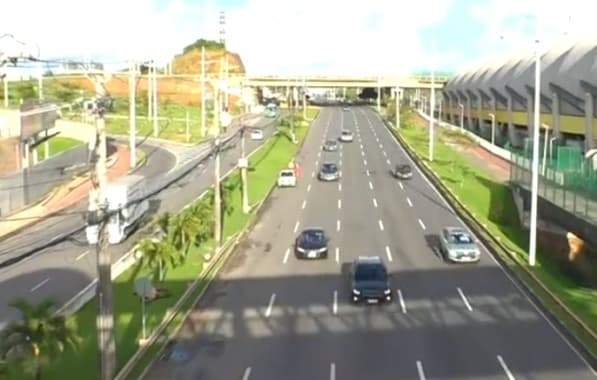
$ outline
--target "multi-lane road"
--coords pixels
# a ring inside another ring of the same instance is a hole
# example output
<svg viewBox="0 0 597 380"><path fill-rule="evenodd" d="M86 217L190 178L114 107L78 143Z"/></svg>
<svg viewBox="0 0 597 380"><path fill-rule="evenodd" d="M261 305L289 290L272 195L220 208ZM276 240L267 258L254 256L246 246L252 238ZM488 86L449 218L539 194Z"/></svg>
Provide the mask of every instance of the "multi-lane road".
<svg viewBox="0 0 597 380"><path fill-rule="evenodd" d="M24 260L0 270L0 329L19 315L7 305L13 299L20 296L35 302L51 297L57 300L60 304L67 302L93 282L96 277L96 259L94 246L88 246L83 230L60 242L40 250ZM213 160L210 158L177 182L150 199L150 208L153 214L168 211L177 211L195 199L213 183ZM84 223L82 214L70 214L60 218L54 218L40 223L7 241L2 243L0 257L2 261L17 254L18 250L24 251L32 244L49 239L79 223ZM161 149L148 151L150 155L147 163L139 172L151 181L158 181L168 170L172 170L178 160L184 162L191 159L188 152L177 157ZM222 154L221 165L223 175L235 167L240 154L239 137L234 137L227 145ZM113 262L119 260L146 232L141 230L129 237L124 243L110 247ZM264 137L270 136L273 130L271 119L260 119L255 126L264 128ZM250 141L247 136L246 148L248 153L257 148L263 141ZM210 146L193 148L197 155L205 155ZM86 206L86 201L73 210L82 211Z"/></svg>
<svg viewBox="0 0 597 380"><path fill-rule="evenodd" d="M336 380L393 379L595 379L595 373L579 353L520 290L488 252L484 251L478 265L447 265L436 256L436 237L442 226L462 224L442 198L418 171L411 181L399 182L388 174L396 162L408 162L408 158L373 111L367 108L353 108L349 111L327 107L314 123L298 158L304 169L304 177L296 189L276 189L265 205L266 211L245 242L234 254L185 322L173 350L178 354L156 362L146 370L145 379L261 380L324 379ZM351 304L347 270L352 260L360 255L380 255L391 272L395 301L389 305L357 306ZM314 261L296 260L291 243L300 230L309 226L322 226L331 235L329 259ZM341 126L353 130L356 141L342 145L338 152L321 152L323 140L338 138ZM317 169L325 161L338 162L342 175L340 182L324 183L317 181Z"/></svg>

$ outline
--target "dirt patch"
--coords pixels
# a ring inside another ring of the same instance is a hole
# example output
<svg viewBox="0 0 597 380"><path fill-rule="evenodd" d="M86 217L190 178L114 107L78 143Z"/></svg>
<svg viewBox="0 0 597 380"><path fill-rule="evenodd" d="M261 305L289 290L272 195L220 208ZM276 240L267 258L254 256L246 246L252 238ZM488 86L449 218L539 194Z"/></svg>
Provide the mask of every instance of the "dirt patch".
<svg viewBox="0 0 597 380"><path fill-rule="evenodd" d="M11 173L18 169L16 151L18 144L18 138L0 138L0 175Z"/></svg>

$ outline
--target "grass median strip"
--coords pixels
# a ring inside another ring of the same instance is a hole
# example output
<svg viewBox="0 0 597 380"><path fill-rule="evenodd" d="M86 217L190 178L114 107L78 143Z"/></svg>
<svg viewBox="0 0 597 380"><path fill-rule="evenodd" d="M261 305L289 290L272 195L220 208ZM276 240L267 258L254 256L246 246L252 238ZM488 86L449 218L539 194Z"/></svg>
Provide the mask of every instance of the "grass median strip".
<svg viewBox="0 0 597 380"><path fill-rule="evenodd" d="M49 157L53 157L62 153L70 149L83 144L83 142L75 139L60 136L56 136L48 140L49 146ZM38 156L38 158L40 161L45 159L46 151L46 143L41 143L36 149Z"/></svg>
<svg viewBox="0 0 597 380"><path fill-rule="evenodd" d="M593 355L597 355L597 342L585 333L576 322L539 287L520 266L530 269L535 276L588 326L593 332L597 331L597 294L597 290L580 286L564 275L554 262L541 255L551 248L539 241L538 264L534 267L528 267L527 260L528 232L521 226L516 213L516 208L508 184L500 182L479 167L471 164L470 160L445 142L448 137L444 131L440 131L438 141L435 146L434 161L430 163L427 158L428 146L428 134L425 129L403 122L400 131L392 131L401 137L433 171L443 184L459 199L481 224L486 225L489 232L503 243L514 255L506 257L511 267L517 274L558 318L588 349Z"/></svg>
<svg viewBox="0 0 597 380"><path fill-rule="evenodd" d="M99 378L98 370L97 334L95 323L98 301L94 299L71 317L79 327L82 343L76 352L68 351L43 368L44 379L58 379L71 378L75 373L78 378L95 379ZM134 267L125 272L114 281L117 360L118 368L122 368L137 350L137 343L141 333L141 302L138 296L134 295L134 280L141 275L149 277L149 272L143 269L139 272ZM270 140L250 158L249 185L249 200L252 205L259 204L275 183L279 171L286 166L299 148L288 139L287 127L283 127L277 135ZM201 272L203 267L203 255L214 245L209 241L199 247L191 247L185 263L168 271L165 281L153 284L156 288L167 289L169 296L146 303L146 320L148 333L155 330L169 310ZM223 238L231 238L240 232L255 216L254 212L247 215L242 212L239 172L235 172L225 180L225 185L232 189L229 199L229 213L224 213ZM169 328L176 326L180 321L181 315L193 305L194 299L208 283L210 278L218 274L216 269L204 278L192 295L185 301L182 309ZM296 128L297 138L301 142L306 135L308 128ZM152 354L158 349L151 346L140 364L149 362ZM14 380L32 379L26 374L15 374ZM313 110L311 116L315 116L317 111ZM204 197L205 202L210 197ZM139 373L137 367L134 372Z"/></svg>

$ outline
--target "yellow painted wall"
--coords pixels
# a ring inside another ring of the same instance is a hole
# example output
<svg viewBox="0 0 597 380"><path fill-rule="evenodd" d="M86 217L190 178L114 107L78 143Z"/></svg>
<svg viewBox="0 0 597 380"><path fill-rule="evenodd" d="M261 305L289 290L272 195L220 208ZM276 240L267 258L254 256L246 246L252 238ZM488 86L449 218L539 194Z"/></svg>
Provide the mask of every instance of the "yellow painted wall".
<svg viewBox="0 0 597 380"><path fill-rule="evenodd" d="M584 116L580 116L560 115L560 131L566 133L584 135L585 131L584 120ZM524 111L513 111L513 124L527 125L527 113ZM498 110L496 113L496 121L502 123L508 123L507 110ZM551 127L553 122L551 113L542 113L540 119L542 124L545 124ZM460 108L453 108L447 107L445 111L460 117ZM597 137L597 119L593 118L593 135ZM471 111L471 117L477 118L478 112L474 107ZM492 111L487 110L483 110L484 119L490 120L488 113ZM465 111L465 117L467 116L466 109Z"/></svg>

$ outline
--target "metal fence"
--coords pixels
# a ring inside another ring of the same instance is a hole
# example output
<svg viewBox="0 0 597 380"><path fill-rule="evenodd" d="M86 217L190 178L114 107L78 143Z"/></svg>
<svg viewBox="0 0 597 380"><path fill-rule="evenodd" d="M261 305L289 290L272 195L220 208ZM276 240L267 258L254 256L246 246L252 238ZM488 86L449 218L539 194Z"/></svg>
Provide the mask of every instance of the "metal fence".
<svg viewBox="0 0 597 380"><path fill-rule="evenodd" d="M581 149L576 147L556 146L546 145L542 140L540 144L539 185L538 191L540 196L558 206L592 223L597 225L597 166L592 158L586 159ZM512 162L510 174L510 182L531 190L531 174L532 152L531 142L527 140L522 150L516 151L512 150Z"/></svg>

